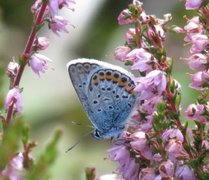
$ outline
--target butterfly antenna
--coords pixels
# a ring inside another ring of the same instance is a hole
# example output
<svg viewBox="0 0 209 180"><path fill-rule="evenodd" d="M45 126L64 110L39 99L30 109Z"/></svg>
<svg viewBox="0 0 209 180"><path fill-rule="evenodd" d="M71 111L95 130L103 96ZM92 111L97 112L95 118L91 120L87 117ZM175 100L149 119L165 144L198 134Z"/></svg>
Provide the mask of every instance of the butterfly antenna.
<svg viewBox="0 0 209 180"><path fill-rule="evenodd" d="M65 151L67 153L70 151L84 140L90 135L91 135L93 131L91 131L83 135L78 139L76 143L72 145L72 146Z"/></svg>
<svg viewBox="0 0 209 180"><path fill-rule="evenodd" d="M71 121L73 125L82 126L83 126L83 124L73 121ZM92 129L94 129L94 127L90 125L86 125L84 126Z"/></svg>
<svg viewBox="0 0 209 180"><path fill-rule="evenodd" d="M73 121L70 122L74 125L81 126L83 124Z"/></svg>

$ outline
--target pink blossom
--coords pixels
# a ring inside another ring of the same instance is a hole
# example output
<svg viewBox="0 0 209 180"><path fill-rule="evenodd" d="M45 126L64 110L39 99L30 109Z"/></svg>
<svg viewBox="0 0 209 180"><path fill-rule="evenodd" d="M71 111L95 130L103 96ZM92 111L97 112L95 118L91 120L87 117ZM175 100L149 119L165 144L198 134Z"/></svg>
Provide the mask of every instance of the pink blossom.
<svg viewBox="0 0 209 180"><path fill-rule="evenodd" d="M135 49L131 51L131 52L127 54L127 58L130 60L134 62L134 64L132 66L132 70L139 70L141 72L149 72L154 69L156 61L156 59L148 52L142 48L138 48L140 49Z"/></svg>
<svg viewBox="0 0 209 180"><path fill-rule="evenodd" d="M193 55L193 53L198 53L203 51L206 50L207 45L208 47L209 41L209 40L207 36L202 34L196 34L192 36L191 39L192 43L193 43L191 48L190 51Z"/></svg>
<svg viewBox="0 0 209 180"><path fill-rule="evenodd" d="M201 71L206 70L209 68L207 67L209 62L208 56L205 55L200 53L195 53L197 54L193 54L189 59L188 63L190 68L194 70Z"/></svg>
<svg viewBox="0 0 209 180"><path fill-rule="evenodd" d="M135 28L129 28L128 32L125 34L125 39L128 45L134 45L136 42L134 38L136 34Z"/></svg>
<svg viewBox="0 0 209 180"><path fill-rule="evenodd" d="M185 114L188 119L197 121L206 124L204 123L209 123L208 118L209 117L205 114L206 110L209 111L209 107L202 104L190 104L187 108L185 112Z"/></svg>
<svg viewBox="0 0 209 180"><path fill-rule="evenodd" d="M132 50L128 47L126 46L120 46L115 49L114 57L118 60L122 61L126 61L127 60L127 56L126 58L127 54Z"/></svg>
<svg viewBox="0 0 209 180"><path fill-rule="evenodd" d="M184 31L184 29L178 26L173 26L172 29L174 32L179 33L183 33Z"/></svg>
<svg viewBox="0 0 209 180"><path fill-rule="evenodd" d="M116 145L107 151L111 153L110 158L111 159L119 162L119 166L118 169L121 174L122 174L125 179L134 180L135 180L138 174L138 165L135 161L135 160L131 158L129 152L126 148L125 146L121 145Z"/></svg>
<svg viewBox="0 0 209 180"><path fill-rule="evenodd" d="M183 166L179 166L176 170L175 175L178 179L185 180L195 180L196 178L194 173L192 169L191 169L186 165L181 165Z"/></svg>
<svg viewBox="0 0 209 180"><path fill-rule="evenodd" d="M185 7L187 10L192 10L199 9L202 4L202 0L186 0Z"/></svg>
<svg viewBox="0 0 209 180"><path fill-rule="evenodd" d="M123 25L132 23L133 21L133 17L132 19L131 12L127 9L124 10L120 13L118 17L118 21L119 25Z"/></svg>
<svg viewBox="0 0 209 180"><path fill-rule="evenodd" d="M137 179L144 180L150 180L155 178L156 177L155 170L153 168L147 167L148 168L144 168L140 171L139 176L139 178Z"/></svg>
<svg viewBox="0 0 209 180"><path fill-rule="evenodd" d="M188 33L200 33L200 35L203 31L203 26L201 22L200 23L200 19L199 16L194 16L194 17L190 19L187 21L187 25L185 27L184 25L184 30Z"/></svg>
<svg viewBox="0 0 209 180"><path fill-rule="evenodd" d="M173 162L177 162L175 161L182 158L186 159L184 158L188 159L189 157L188 153L186 151L183 147L183 145L181 141L173 139L171 139L166 146L166 149L169 155L169 159Z"/></svg>
<svg viewBox="0 0 209 180"><path fill-rule="evenodd" d="M56 35L60 36L60 34L58 33L62 32L69 33L69 32L66 27L69 23L70 22L66 19L60 16L54 16L52 19L52 20L49 25L50 28Z"/></svg>
<svg viewBox="0 0 209 180"><path fill-rule="evenodd" d="M200 20L199 16L194 16L193 18L188 20L187 23L186 27L185 25L184 28L184 29L186 33L186 37L184 39L185 42L190 42L192 41L192 37L197 34L203 34L203 26Z"/></svg>
<svg viewBox="0 0 209 180"><path fill-rule="evenodd" d="M48 65L47 67L48 62L51 62L51 60L45 56L37 53L36 53L34 54L33 54L29 60L29 64L31 68L36 74L40 76L40 72L43 73L45 73L46 69L47 71Z"/></svg>
<svg viewBox="0 0 209 180"><path fill-rule="evenodd" d="M35 47L39 50L45 50L49 45L49 39L45 37L38 37L35 42Z"/></svg>
<svg viewBox="0 0 209 180"><path fill-rule="evenodd" d="M58 0L49 0L48 7L49 5L49 11L52 17L58 14L59 7L59 3Z"/></svg>
<svg viewBox="0 0 209 180"><path fill-rule="evenodd" d="M9 163L4 170L0 172L0 176L3 177L7 177L12 180L22 180L23 178L23 173L24 169L23 164L23 154L21 153L17 153L19 154L15 156Z"/></svg>
<svg viewBox="0 0 209 180"><path fill-rule="evenodd" d="M174 173L174 167L175 169L174 164L171 160L167 160L167 161L162 162L159 167L159 171L162 177L173 177Z"/></svg>
<svg viewBox="0 0 209 180"><path fill-rule="evenodd" d="M139 83L138 84L134 90L136 93L139 92L140 92L139 100L144 100L152 98L155 96L161 96L164 91L165 91L167 82L166 81L166 76L164 72L157 70L156 70L149 72L145 77L141 77L135 80Z"/></svg>
<svg viewBox="0 0 209 180"><path fill-rule="evenodd" d="M153 160L157 162L163 161L162 160L162 155L159 153L157 153L153 155Z"/></svg>
<svg viewBox="0 0 209 180"><path fill-rule="evenodd" d="M171 129L168 129L163 132L162 137L163 142L165 142L169 140L170 139L176 139L182 142L183 142L184 138L183 135L179 129L173 129L175 128Z"/></svg>
<svg viewBox="0 0 209 180"><path fill-rule="evenodd" d="M202 91L203 90L207 89L209 85L209 71L201 71L199 72L198 72L194 74L191 75L192 80L192 84L191 82L189 86L190 87L194 89Z"/></svg>
<svg viewBox="0 0 209 180"><path fill-rule="evenodd" d="M42 4L42 0L36 0L32 6L31 8L31 12L34 14L37 13L37 12L41 6Z"/></svg>
<svg viewBox="0 0 209 180"><path fill-rule="evenodd" d="M60 8L65 7L63 6L69 7L70 4L75 4L76 3L75 0L58 0L59 2L59 6Z"/></svg>
<svg viewBox="0 0 209 180"><path fill-rule="evenodd" d="M141 116L139 111L138 110L134 112L133 111L132 118L133 125L136 129L137 128L138 131L142 131L147 132L151 130L152 129L152 125L153 117L152 115L147 115L145 118L143 113L142 111L142 116Z"/></svg>
<svg viewBox="0 0 209 180"><path fill-rule="evenodd" d="M7 69L7 74L10 78L14 78L15 77L17 73L19 68L19 64L13 60L14 61L9 62Z"/></svg>
<svg viewBox="0 0 209 180"><path fill-rule="evenodd" d="M6 97L5 102L5 108L7 112L9 108L9 107L13 105L17 113L21 113L22 111L23 104L23 100L21 92L21 89L19 87L15 87L12 89L10 89Z"/></svg>
<svg viewBox="0 0 209 180"><path fill-rule="evenodd" d="M152 155L151 149L147 146L147 140L144 132L140 131L136 132L132 134L131 134L130 138L133 138L132 142L130 142L131 145L133 149L134 149L140 152L140 155L149 160L152 160L153 156Z"/></svg>
<svg viewBox="0 0 209 180"><path fill-rule="evenodd" d="M151 16L147 15L144 11L140 14L139 19L143 24L148 24L149 23L151 18L149 17Z"/></svg>
<svg viewBox="0 0 209 180"><path fill-rule="evenodd" d="M154 42L158 45L160 46L161 45L161 41L165 38L165 31L163 29L161 24L156 24L158 25L154 25L153 27L148 28L147 33L148 36L150 40Z"/></svg>
<svg viewBox="0 0 209 180"><path fill-rule="evenodd" d="M131 137L133 140L134 141L130 142L131 146L135 149L139 151L143 150L146 146L147 141L146 138L146 134L144 132L140 131L136 132L132 134L131 133Z"/></svg>
<svg viewBox="0 0 209 180"><path fill-rule="evenodd" d="M202 142L202 146L206 149L209 150L209 141L207 140L203 140Z"/></svg>

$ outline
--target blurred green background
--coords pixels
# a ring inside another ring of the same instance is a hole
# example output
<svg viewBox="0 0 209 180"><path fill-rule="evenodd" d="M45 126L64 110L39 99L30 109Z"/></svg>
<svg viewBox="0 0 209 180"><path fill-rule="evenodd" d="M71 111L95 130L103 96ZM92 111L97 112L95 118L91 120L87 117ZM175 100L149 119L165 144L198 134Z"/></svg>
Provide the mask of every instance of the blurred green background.
<svg viewBox="0 0 209 180"><path fill-rule="evenodd" d="M92 129L87 126L91 125L86 115L70 82L66 68L66 63L72 59L81 57L99 59L110 62L114 64L122 64L114 60L113 55L115 47L124 43L124 33L128 30L128 26L120 27L117 23L117 15L132 1L128 0L101 0L97 1L91 0L76 0L75 10L74 12L67 10L59 12L61 15L69 19L76 28L69 27L70 34L61 34L60 38L53 34L46 28L40 32L39 36L47 36L51 42L49 48L41 53L54 60L47 72L39 77L32 72L30 68L26 68L23 77L21 81L21 85L24 89L23 93L24 103L23 118L30 124L31 132L31 137L38 142L38 147L32 152L33 158L42 152L49 141L55 129L60 129L64 132L59 145L59 154L54 165L50 168L52 179L71 179L75 180L84 179L84 168L93 166L97 168L97 175L107 174L115 170L116 164L108 159L104 160L108 155L106 151L112 145L108 142L100 141L90 138L82 142L75 148L66 154L65 151L83 134ZM0 68L5 72L7 65L14 55L16 57L23 51L32 23L32 16L30 10L33 0L0 0ZM175 61L173 75L182 84L182 113L188 103L193 102L194 92L188 89L189 80L187 64L184 60L180 60L180 57L188 57L188 50L183 45L183 36L170 33L168 33L166 43L168 56L174 57ZM163 14L172 13L173 17L172 24L183 25L184 21L182 17L185 14L183 2L168 0L146 0L143 7L148 14L155 14L158 18L163 18ZM3 73L3 84L0 88L0 97L3 98L7 94L9 83L8 79ZM73 125L72 120L82 124L81 126ZM0 100L2 105L3 99Z"/></svg>

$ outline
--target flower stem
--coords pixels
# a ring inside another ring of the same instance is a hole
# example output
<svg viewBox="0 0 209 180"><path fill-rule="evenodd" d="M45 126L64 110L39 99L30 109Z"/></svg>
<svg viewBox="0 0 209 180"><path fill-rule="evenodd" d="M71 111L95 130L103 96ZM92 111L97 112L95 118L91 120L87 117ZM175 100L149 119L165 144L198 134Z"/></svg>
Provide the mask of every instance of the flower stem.
<svg viewBox="0 0 209 180"><path fill-rule="evenodd" d="M36 17L34 25L33 25L28 39L24 50L22 54L22 61L18 70L16 78L14 80L13 84L11 88L14 88L15 86L19 86L20 81L26 65L32 50L33 44L36 37L37 32L37 28L36 27L42 23L42 21L47 5L47 1L44 3L43 3L37 16ZM6 121L9 125L11 123L13 111L14 106L12 104L8 109L7 114Z"/></svg>

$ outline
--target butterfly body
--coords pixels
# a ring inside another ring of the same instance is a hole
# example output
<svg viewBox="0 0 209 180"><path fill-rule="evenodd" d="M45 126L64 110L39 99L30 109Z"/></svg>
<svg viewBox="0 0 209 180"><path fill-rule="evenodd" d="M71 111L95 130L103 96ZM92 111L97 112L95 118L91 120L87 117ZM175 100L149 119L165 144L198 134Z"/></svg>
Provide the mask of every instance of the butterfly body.
<svg viewBox="0 0 209 180"><path fill-rule="evenodd" d="M133 108L135 103L135 96L133 92L135 85L132 79L132 74L120 67L96 60L90 59L78 59L70 61L67 65L68 71L73 85L84 108L90 120L95 128L94 137L98 139L102 139L107 138L107 139L118 138L124 129L127 121L127 119Z"/></svg>

